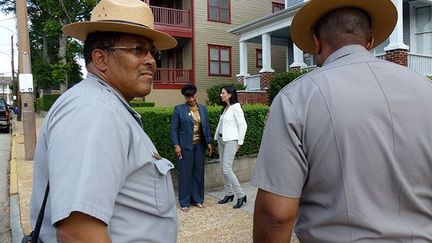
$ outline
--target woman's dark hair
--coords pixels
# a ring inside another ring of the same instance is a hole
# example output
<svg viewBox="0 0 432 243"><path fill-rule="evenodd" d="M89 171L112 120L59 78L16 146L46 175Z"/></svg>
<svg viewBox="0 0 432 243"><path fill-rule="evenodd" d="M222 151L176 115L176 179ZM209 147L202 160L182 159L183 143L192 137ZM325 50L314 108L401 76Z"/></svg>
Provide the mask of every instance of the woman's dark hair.
<svg viewBox="0 0 432 243"><path fill-rule="evenodd" d="M197 91L197 87L196 86L191 84L186 84L188 85L184 85L181 90L181 94L187 97L191 97L195 95Z"/></svg>
<svg viewBox="0 0 432 243"><path fill-rule="evenodd" d="M125 33L115 32L94 32L89 34L84 42L84 44L83 55L85 60L85 64L87 65L92 62L92 54L93 50L98 49L106 50L108 47L112 47L116 45L120 40L121 36L125 35Z"/></svg>
<svg viewBox="0 0 432 243"><path fill-rule="evenodd" d="M230 105L232 105L236 103L238 103L238 97L237 92L234 86L228 85L230 86L225 86L221 88L221 93L224 88L228 94L231 94L231 96L229 100ZM221 113L223 113L224 109L226 108L227 104L226 102L222 102L222 106L223 106Z"/></svg>

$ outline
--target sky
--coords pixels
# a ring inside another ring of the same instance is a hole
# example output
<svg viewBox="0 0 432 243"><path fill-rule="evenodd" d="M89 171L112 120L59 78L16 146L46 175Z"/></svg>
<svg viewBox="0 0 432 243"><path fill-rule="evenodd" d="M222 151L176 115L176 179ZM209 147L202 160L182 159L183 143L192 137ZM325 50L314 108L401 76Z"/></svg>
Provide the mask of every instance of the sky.
<svg viewBox="0 0 432 243"><path fill-rule="evenodd" d="M18 67L18 60L17 55L18 53L16 45L17 39L16 20L15 15L6 15L0 11L0 76L11 76L11 37L12 35L14 39L14 43L15 69L16 71Z"/></svg>

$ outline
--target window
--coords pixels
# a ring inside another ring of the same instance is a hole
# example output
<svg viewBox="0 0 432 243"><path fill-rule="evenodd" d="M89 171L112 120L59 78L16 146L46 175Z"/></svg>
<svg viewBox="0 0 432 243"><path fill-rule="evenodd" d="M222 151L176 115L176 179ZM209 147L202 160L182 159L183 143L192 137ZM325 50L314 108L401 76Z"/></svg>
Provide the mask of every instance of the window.
<svg viewBox="0 0 432 243"><path fill-rule="evenodd" d="M262 49L256 49L256 67L258 68L262 68Z"/></svg>
<svg viewBox="0 0 432 243"><path fill-rule="evenodd" d="M219 22L230 23L230 0L208 0L208 20L213 21Z"/></svg>
<svg viewBox="0 0 432 243"><path fill-rule="evenodd" d="M272 2L272 9L273 13L280 11L284 9L285 9L285 4L283 3L276 2Z"/></svg>
<svg viewBox="0 0 432 243"><path fill-rule="evenodd" d="M416 48L418 53L429 55L432 55L432 21L431 23L432 15L432 6L426 6L424 7L419 7L415 9L416 19L415 33L416 41Z"/></svg>
<svg viewBox="0 0 432 243"><path fill-rule="evenodd" d="M210 45L208 46L209 62L209 76L231 76L231 47L226 46Z"/></svg>

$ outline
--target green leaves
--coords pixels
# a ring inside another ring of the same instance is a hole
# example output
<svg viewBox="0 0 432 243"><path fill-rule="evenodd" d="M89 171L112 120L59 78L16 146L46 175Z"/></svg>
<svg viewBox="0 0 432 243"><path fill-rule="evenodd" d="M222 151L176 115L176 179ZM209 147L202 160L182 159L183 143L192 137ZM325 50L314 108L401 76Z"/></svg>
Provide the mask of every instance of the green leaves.
<svg viewBox="0 0 432 243"><path fill-rule="evenodd" d="M267 92L269 96L269 103L271 104L276 95L278 94L281 89L294 80L300 76L306 73L305 71L290 71L292 72L277 73L275 74L270 82Z"/></svg>

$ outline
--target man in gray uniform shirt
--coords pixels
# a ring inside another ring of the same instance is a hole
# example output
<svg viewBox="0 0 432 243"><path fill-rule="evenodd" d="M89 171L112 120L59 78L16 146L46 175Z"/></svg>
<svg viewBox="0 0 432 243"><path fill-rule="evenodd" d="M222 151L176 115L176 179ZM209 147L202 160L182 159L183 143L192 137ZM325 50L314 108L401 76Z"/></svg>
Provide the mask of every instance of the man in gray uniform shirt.
<svg viewBox="0 0 432 243"><path fill-rule="evenodd" d="M301 77L281 90L271 107L251 184L259 188L255 204L254 223L254 242L289 242L294 224L296 233L301 242L432 242L432 85L428 79L402 66L373 57L368 51L387 39L396 24L397 12L391 0L311 0L300 9L292 21L291 36L296 45L307 53L315 54L320 68Z"/></svg>
<svg viewBox="0 0 432 243"><path fill-rule="evenodd" d="M173 167L172 163L158 155L153 143L142 128L140 115L129 106L128 102L135 97L144 97L151 92L157 49L164 50L176 46L176 40L170 36L154 29L152 12L148 5L139 0L101 0L93 10L90 21L69 24L62 29L68 35L84 42L84 56L88 73L88 77L63 94L56 102L48 113L40 132L35 154L31 211L31 221L33 228L43 200L45 189L49 181L50 189L40 237L43 242L91 242L175 242L177 237L177 212L170 171Z"/></svg>

